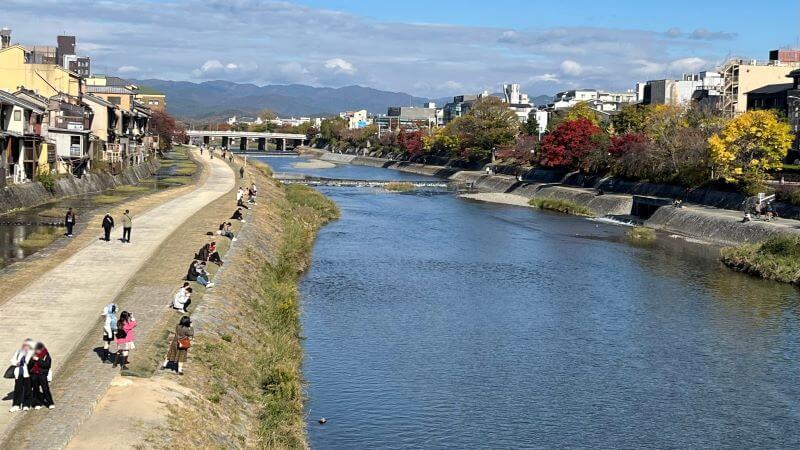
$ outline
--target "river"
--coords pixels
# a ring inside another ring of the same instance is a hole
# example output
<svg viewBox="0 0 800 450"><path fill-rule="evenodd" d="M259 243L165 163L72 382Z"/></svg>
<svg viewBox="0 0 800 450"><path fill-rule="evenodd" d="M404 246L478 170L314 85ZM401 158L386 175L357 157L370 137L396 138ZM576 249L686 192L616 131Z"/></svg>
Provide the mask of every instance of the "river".
<svg viewBox="0 0 800 450"><path fill-rule="evenodd" d="M800 448L798 361L800 354L800 296L795 288L733 273L716 262L717 248L662 235L653 245L630 244L622 226L523 208L470 202L445 191L398 194L363 188L322 188L341 208L341 219L323 228L315 245L313 265L301 284L309 438L313 448L630 448L657 447ZM422 177L376 168L347 166L315 171L291 169L296 158L264 158L274 169L343 178L412 179Z"/></svg>

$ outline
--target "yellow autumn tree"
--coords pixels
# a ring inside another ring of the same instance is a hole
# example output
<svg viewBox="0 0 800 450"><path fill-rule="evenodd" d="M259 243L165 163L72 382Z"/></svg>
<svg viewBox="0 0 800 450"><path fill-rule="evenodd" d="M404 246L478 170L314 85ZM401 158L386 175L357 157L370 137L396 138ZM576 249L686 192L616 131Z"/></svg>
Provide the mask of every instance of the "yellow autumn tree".
<svg viewBox="0 0 800 450"><path fill-rule="evenodd" d="M711 136L708 141L710 158L717 173L728 181L743 181L759 185L764 181L766 171L782 168L782 162L791 146L793 141L790 125L780 120L774 111L758 110L746 112L728 122L721 131Z"/></svg>
<svg viewBox="0 0 800 450"><path fill-rule="evenodd" d="M585 101L581 101L583 102L579 102L569 109L565 117L565 121L573 121L581 119L586 119L590 121L596 125L600 125L600 122L595 111L591 107L589 103Z"/></svg>

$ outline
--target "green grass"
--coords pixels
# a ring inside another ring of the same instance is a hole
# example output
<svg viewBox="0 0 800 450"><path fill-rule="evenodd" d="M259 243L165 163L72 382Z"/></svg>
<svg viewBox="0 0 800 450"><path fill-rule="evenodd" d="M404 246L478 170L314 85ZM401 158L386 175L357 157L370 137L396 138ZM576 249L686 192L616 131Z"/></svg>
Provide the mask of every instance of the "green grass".
<svg viewBox="0 0 800 450"><path fill-rule="evenodd" d="M253 300L252 308L259 316L260 322L265 324L260 340L264 351L259 354L257 364L262 392L259 435L265 448L305 448L305 425L303 403L303 383L301 369L303 354L300 339L300 315L298 283L301 275L309 265L312 247L317 229L327 222L339 217L339 211L334 202L308 186L290 185L285 187L288 206L283 212L282 218L284 225L283 241L274 263L266 265L262 272L261 296Z"/></svg>
<svg viewBox="0 0 800 450"><path fill-rule="evenodd" d="M127 198L125 195L103 194L93 197L92 199L95 203L102 204L112 204L120 202Z"/></svg>
<svg viewBox="0 0 800 450"><path fill-rule="evenodd" d="M734 247L726 247L721 250L721 259L724 264L733 269L768 279L788 283L800 284L800 235L783 235L771 238L760 244L750 244Z"/></svg>
<svg viewBox="0 0 800 450"><path fill-rule="evenodd" d="M384 187L387 191L398 192L407 192L412 191L416 188L412 183L402 182L389 182Z"/></svg>
<svg viewBox="0 0 800 450"><path fill-rule="evenodd" d="M654 230L646 227L633 227L626 233L631 240L639 242L650 242L656 240L656 234Z"/></svg>
<svg viewBox="0 0 800 450"><path fill-rule="evenodd" d="M152 189L146 186L136 185L123 185L115 188L110 191L116 194L136 194L146 192Z"/></svg>
<svg viewBox="0 0 800 450"><path fill-rule="evenodd" d="M185 185L190 183L192 181L191 177L185 176L173 176L169 177L166 177L157 181L167 184Z"/></svg>
<svg viewBox="0 0 800 450"><path fill-rule="evenodd" d="M43 248L49 245L54 241L56 237L56 233L46 233L34 232L27 235L19 244L20 247L28 249L33 248Z"/></svg>
<svg viewBox="0 0 800 450"><path fill-rule="evenodd" d="M538 199L534 198L529 201L530 205L535 207L541 209L581 216L594 217L595 213L588 208L576 204L576 203L569 201L557 199Z"/></svg>

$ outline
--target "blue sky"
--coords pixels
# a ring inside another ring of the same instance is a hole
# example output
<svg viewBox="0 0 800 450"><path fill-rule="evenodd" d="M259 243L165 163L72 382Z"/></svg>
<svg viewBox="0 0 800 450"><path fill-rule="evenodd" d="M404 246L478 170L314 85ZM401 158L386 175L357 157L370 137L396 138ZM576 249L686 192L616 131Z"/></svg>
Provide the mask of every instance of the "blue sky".
<svg viewBox="0 0 800 450"><path fill-rule="evenodd" d="M49 44L61 31L78 35L78 50L93 57L95 69L128 77L199 81L218 79L259 84L296 83L335 87L356 84L432 97L498 89L503 82L520 82L531 95L573 88L630 89L636 81L677 76L684 72L712 69L729 55L763 59L770 49L797 44L800 36L800 0L779 0L760 3L740 0L670 1L551 1L495 0L489 1L417 0L387 1L347 0L301 0L294 2L259 0L182 0L112 1L6 0L0 25L14 28L14 41L30 44Z"/></svg>

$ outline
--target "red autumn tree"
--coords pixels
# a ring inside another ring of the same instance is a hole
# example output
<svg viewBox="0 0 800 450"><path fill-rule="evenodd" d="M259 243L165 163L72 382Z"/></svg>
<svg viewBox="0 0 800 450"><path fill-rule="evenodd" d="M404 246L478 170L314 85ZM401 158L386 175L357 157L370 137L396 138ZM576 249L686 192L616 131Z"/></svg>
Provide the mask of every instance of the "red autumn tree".
<svg viewBox="0 0 800 450"><path fill-rule="evenodd" d="M398 143L403 150L412 158L422 155L424 153L423 136L422 132L418 130L416 131L411 131L401 130L398 136Z"/></svg>
<svg viewBox="0 0 800 450"><path fill-rule="evenodd" d="M150 124L150 129L159 137L159 150L166 150L172 148L172 142L186 142L185 128L177 123L173 116L164 111L154 110L151 117Z"/></svg>
<svg viewBox="0 0 800 450"><path fill-rule="evenodd" d="M600 128L589 120L584 118L563 122L543 138L541 146L541 162L543 166L552 167L577 168L583 166L586 156L596 147L593 137L603 132Z"/></svg>
<svg viewBox="0 0 800 450"><path fill-rule="evenodd" d="M649 142L648 137L641 133L628 133L621 135L612 137L609 152L613 156L617 157L628 154L635 153L642 153L648 148Z"/></svg>

